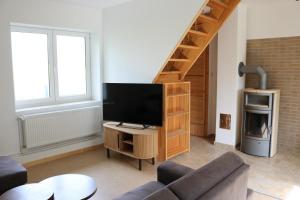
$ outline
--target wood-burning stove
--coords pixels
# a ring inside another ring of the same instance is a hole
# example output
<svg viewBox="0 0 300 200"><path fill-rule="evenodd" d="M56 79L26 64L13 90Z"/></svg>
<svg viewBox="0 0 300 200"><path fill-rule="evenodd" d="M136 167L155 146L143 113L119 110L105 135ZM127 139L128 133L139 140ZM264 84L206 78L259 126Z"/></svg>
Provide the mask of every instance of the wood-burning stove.
<svg viewBox="0 0 300 200"><path fill-rule="evenodd" d="M279 102L279 98L280 94L279 90L265 90L249 89L245 89L244 94L244 98L243 119L241 149L244 152L252 155L261 156L267 157L275 155L277 146L277 136L278 122Z"/></svg>

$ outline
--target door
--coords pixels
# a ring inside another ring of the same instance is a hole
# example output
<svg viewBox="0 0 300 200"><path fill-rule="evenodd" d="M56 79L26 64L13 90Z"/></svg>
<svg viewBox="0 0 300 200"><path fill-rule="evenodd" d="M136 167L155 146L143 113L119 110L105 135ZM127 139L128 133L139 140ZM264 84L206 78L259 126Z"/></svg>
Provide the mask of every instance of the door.
<svg viewBox="0 0 300 200"><path fill-rule="evenodd" d="M209 86L208 88L209 78L209 46L202 54L198 59L190 70L185 77L185 81L191 81L191 135L202 137L207 137L208 117L208 94Z"/></svg>

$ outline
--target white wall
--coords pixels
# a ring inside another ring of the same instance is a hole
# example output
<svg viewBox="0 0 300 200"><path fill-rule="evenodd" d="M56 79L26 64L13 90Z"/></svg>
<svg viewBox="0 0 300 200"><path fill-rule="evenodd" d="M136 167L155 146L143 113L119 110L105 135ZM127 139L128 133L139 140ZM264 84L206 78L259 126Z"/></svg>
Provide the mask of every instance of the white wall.
<svg viewBox="0 0 300 200"><path fill-rule="evenodd" d="M247 11L244 5L240 4L223 26L219 32L218 37L218 65L217 94L217 103L216 126L216 143L221 143L235 146L237 144L240 132L241 108L240 104L241 102L241 91L244 87L245 82L244 78L240 78L238 74L238 63L246 60L246 36L247 32L246 27L246 15ZM231 115L231 129L229 130L219 128L220 120L220 114L222 113Z"/></svg>
<svg viewBox="0 0 300 200"><path fill-rule="evenodd" d="M204 0L137 0L115 7L104 9L104 73L106 82L135 82L148 83L152 82L168 56L172 51L202 5Z"/></svg>
<svg viewBox="0 0 300 200"><path fill-rule="evenodd" d="M300 36L300 27L299 23L300 15L300 1L290 0L242 0L247 5L248 9L248 19L247 23L248 29L248 39L274 38L279 37L283 37Z"/></svg>
<svg viewBox="0 0 300 200"><path fill-rule="evenodd" d="M1 0L0 5L0 85L0 155L10 155L19 153L19 137L16 116L15 112L13 80L11 56L10 35L10 23L19 23L63 28L83 30L92 32L93 50L92 54L94 58L92 62L93 73L98 75L94 76L94 83L100 86L100 59L102 23L102 12L98 9L67 4L55 1L41 0ZM96 93L96 98L100 98L100 95Z"/></svg>

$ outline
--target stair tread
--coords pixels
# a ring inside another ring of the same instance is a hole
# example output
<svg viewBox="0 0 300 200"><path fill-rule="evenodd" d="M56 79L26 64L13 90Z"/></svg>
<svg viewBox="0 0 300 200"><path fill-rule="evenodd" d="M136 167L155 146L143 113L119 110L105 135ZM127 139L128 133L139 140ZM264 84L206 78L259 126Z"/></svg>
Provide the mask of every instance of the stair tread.
<svg viewBox="0 0 300 200"><path fill-rule="evenodd" d="M214 22L212 23L217 23L218 21L218 20L212 17L207 15L201 14L199 17L207 21Z"/></svg>
<svg viewBox="0 0 300 200"><path fill-rule="evenodd" d="M200 49L200 47L191 45L182 44L178 46L181 48L185 48L192 49Z"/></svg>
<svg viewBox="0 0 300 200"><path fill-rule="evenodd" d="M191 60L184 58L172 58L168 61L177 62L188 62Z"/></svg>
<svg viewBox="0 0 300 200"><path fill-rule="evenodd" d="M228 5L225 3L224 3L219 0L211 0L208 5L215 6L213 5L223 8L228 8Z"/></svg>
<svg viewBox="0 0 300 200"><path fill-rule="evenodd" d="M200 35L205 36L209 35L208 34L202 31L198 31L194 30L191 29L190 31L189 29L189 33Z"/></svg>
<svg viewBox="0 0 300 200"><path fill-rule="evenodd" d="M173 70L175 71L164 71L160 73L164 75L169 74L181 74L182 72L178 70Z"/></svg>

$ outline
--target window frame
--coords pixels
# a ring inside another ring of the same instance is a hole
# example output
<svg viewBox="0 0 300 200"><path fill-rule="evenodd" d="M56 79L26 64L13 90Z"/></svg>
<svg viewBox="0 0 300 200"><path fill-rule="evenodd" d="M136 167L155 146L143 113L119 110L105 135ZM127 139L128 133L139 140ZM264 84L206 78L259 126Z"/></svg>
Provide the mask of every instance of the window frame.
<svg viewBox="0 0 300 200"><path fill-rule="evenodd" d="M47 36L48 65L49 94L48 98L37 99L27 100L16 100L15 98L16 109L32 108L37 107L58 105L66 103L72 103L92 100L91 60L90 47L90 32L85 32L69 30L65 30L48 28L44 28L25 26L15 25L11 25L10 30L10 34L13 32L29 33L33 33L46 34ZM85 41L85 69L86 73L85 77L86 83L86 93L83 95L76 95L60 97L59 92L57 63L57 59L56 36L58 35L73 36L84 37ZM11 52L12 68L13 66L13 53L11 47ZM12 37L11 40L12 43Z"/></svg>
<svg viewBox="0 0 300 200"><path fill-rule="evenodd" d="M54 80L55 92L56 102L63 103L68 103L74 101L79 101L90 100L91 98L91 67L90 46L90 42L89 33L77 32L72 31L54 30L52 35L53 39L52 38L54 47L53 45L54 75ZM85 40L85 62L86 82L86 95L82 95L64 96L65 97L59 96L59 87L57 61L57 57L56 36L58 35L79 37L83 37Z"/></svg>

